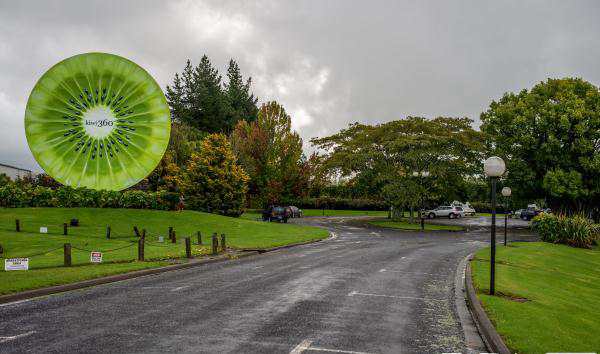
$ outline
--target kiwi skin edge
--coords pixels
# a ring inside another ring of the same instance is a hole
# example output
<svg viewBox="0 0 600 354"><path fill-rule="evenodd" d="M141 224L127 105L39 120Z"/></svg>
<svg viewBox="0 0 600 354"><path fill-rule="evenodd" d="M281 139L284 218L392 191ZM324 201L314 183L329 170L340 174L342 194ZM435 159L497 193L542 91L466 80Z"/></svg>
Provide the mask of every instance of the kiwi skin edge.
<svg viewBox="0 0 600 354"><path fill-rule="evenodd" d="M28 143L34 157L45 172L63 184L75 187L110 190L122 190L136 184L153 171L162 158L168 146L171 126L170 111L165 97L159 85L143 68L131 61L116 55L104 53L87 53L73 56L58 63L48 70L35 85L29 97L25 113L25 130Z"/></svg>

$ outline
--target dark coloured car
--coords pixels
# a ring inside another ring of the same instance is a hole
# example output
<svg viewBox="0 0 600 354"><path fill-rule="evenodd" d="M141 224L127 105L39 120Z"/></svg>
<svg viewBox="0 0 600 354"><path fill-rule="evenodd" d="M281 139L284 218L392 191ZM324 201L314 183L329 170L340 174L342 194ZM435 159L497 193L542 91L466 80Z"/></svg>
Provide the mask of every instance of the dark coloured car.
<svg viewBox="0 0 600 354"><path fill-rule="evenodd" d="M523 210L520 214L520 219L528 221L533 219L533 218L541 213L551 213L550 209L542 209L538 208L535 206L528 206L528 208Z"/></svg>
<svg viewBox="0 0 600 354"><path fill-rule="evenodd" d="M263 211L262 216L263 221L267 221L272 222L274 221L287 223L288 220L291 216L291 210L287 207L275 206L271 206Z"/></svg>

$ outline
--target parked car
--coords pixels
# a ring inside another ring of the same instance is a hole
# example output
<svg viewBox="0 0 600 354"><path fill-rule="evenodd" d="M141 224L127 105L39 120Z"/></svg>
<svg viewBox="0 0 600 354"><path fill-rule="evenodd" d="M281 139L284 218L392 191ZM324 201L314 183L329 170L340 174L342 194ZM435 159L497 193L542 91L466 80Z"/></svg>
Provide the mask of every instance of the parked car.
<svg viewBox="0 0 600 354"><path fill-rule="evenodd" d="M454 206L440 206L436 208L428 211L427 212L427 217L431 219L438 217L447 217L451 219L464 217L465 213L462 207Z"/></svg>
<svg viewBox="0 0 600 354"><path fill-rule="evenodd" d="M520 219L528 221L532 219L536 216L545 211L545 210L540 208L535 204L529 204L527 208L520 213Z"/></svg>
<svg viewBox="0 0 600 354"><path fill-rule="evenodd" d="M292 213L290 208L288 207L275 206L271 206L263 211L262 216L262 220L272 222L274 221L287 223L288 219L290 218Z"/></svg>
<svg viewBox="0 0 600 354"><path fill-rule="evenodd" d="M454 201L451 205L452 206L460 207L463 209L465 217L466 216L473 216L476 214L476 210L471 206L469 202L463 203L462 203L458 201Z"/></svg>
<svg viewBox="0 0 600 354"><path fill-rule="evenodd" d="M515 217L520 218L522 213L526 210L524 209L520 209L516 210L513 214Z"/></svg>
<svg viewBox="0 0 600 354"><path fill-rule="evenodd" d="M291 217L294 218L298 218L302 217L302 210L295 206L289 206L288 208L290 209Z"/></svg>

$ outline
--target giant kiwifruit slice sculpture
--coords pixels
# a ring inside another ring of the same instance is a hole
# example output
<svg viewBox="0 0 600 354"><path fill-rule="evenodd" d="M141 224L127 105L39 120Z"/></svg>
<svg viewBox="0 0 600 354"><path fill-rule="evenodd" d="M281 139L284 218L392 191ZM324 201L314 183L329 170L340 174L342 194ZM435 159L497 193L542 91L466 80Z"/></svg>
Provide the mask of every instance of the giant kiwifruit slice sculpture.
<svg viewBox="0 0 600 354"><path fill-rule="evenodd" d="M148 73L135 63L116 55L101 53L88 53L71 57L60 62L47 71L36 84L28 100L25 116L25 128L27 140L34 157L45 172L64 184L75 187L86 187L94 189L121 190L135 184L152 172L161 159L168 145L170 133L170 112L164 95L160 87Z"/></svg>

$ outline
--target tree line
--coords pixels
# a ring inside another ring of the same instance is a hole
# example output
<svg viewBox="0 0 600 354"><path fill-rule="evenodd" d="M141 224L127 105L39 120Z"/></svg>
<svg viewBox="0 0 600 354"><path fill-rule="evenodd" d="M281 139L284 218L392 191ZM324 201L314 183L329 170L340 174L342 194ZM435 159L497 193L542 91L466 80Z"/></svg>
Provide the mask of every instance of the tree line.
<svg viewBox="0 0 600 354"><path fill-rule="evenodd" d="M278 203L325 205L323 201L340 206L341 200L370 200L393 207L397 210L430 207L455 200L481 202L489 201L489 182L483 175L482 164L486 157L496 155L505 159L508 173L500 180L500 186L510 186L513 192L508 209L516 209L533 203L569 213L583 212L598 219L600 197L600 135L600 92L597 86L578 78L549 79L517 93L506 93L482 112L480 129L474 129L474 120L464 117L439 117L431 119L414 116L374 125L354 123L329 136L312 138L310 142L317 151L308 157L303 151L303 140L291 127L291 117L277 101L260 103L252 91L252 79L243 77L238 64L231 59L224 79L205 54L196 66L188 59L181 73L176 73L166 92L172 120L171 139L166 153L156 169L141 183L132 188L184 196L189 208L238 216L246 207L259 208Z"/></svg>

